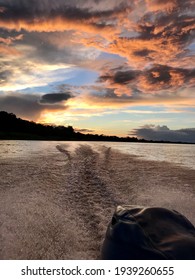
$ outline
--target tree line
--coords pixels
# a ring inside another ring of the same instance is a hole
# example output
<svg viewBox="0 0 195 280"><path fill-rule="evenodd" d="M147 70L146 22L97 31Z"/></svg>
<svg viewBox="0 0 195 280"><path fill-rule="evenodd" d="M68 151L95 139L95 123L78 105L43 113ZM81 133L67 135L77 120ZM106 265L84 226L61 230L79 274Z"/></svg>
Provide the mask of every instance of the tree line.
<svg viewBox="0 0 195 280"><path fill-rule="evenodd" d="M0 139L5 139L10 140L8 139L23 140L67 140L90 141L119 141L132 142L136 142L141 141L134 137L124 137L110 136L94 134L89 134L91 133L86 134L79 132L75 132L74 128L71 126L64 127L66 126L47 125L33 122L34 121L29 121L16 117L16 115L12 113L8 113L4 111L0 111Z"/></svg>
<svg viewBox="0 0 195 280"><path fill-rule="evenodd" d="M14 114L3 111L0 111L0 140L54 140L89 141L102 141L125 142L147 142L151 143L155 142L160 143L172 143L167 141L150 141L143 139L139 139L135 137L127 137L109 136L101 134L102 135L88 133L86 134L80 132L76 132L72 126L66 126L68 127L63 126L49 125L37 123L19 118Z"/></svg>

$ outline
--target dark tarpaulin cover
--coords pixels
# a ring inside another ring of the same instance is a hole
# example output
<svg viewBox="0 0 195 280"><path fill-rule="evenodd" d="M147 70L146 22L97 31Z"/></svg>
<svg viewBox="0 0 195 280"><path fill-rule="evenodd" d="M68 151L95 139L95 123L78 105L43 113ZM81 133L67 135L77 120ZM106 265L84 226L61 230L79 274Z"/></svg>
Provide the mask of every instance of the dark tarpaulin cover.
<svg viewBox="0 0 195 280"><path fill-rule="evenodd" d="M141 207L123 206L118 206L116 209L111 221L108 227L101 251L101 258L109 260L157 260L167 259L168 260L195 260L195 228L187 218L175 210L169 210L164 208L156 207L147 208Z"/></svg>

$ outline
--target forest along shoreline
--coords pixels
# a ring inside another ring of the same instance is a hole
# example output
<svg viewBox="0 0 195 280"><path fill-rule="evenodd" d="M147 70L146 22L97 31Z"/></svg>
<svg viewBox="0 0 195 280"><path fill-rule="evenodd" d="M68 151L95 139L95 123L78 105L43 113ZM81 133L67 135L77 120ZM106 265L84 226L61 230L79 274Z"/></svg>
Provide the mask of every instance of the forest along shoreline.
<svg viewBox="0 0 195 280"><path fill-rule="evenodd" d="M120 137L113 135L106 135L100 134L102 135L87 133L82 133L77 131L71 126L66 126L48 125L25 120L16 117L16 115L12 113L8 113L4 111L0 111L0 140L38 140L47 141L45 140L52 141L95 141L118 142L125 142L148 143L165 143L188 144L195 144L194 142L192 143L189 141L185 142L177 141L155 141L143 139L139 139L136 137Z"/></svg>

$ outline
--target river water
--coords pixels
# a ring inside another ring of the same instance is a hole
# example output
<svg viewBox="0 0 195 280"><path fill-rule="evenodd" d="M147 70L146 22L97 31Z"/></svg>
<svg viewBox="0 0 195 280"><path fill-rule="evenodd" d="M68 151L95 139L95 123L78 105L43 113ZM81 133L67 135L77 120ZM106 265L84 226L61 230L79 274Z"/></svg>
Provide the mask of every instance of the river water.
<svg viewBox="0 0 195 280"><path fill-rule="evenodd" d="M13 158L27 157L36 155L40 154L44 155L57 153L56 145L65 146L69 148L67 149L73 150L80 145L86 144L90 145L95 149L102 146L110 147L118 150L121 152L126 153L131 155L135 155L145 160L164 161L187 167L195 170L195 145L187 144L175 144L141 143L134 143L112 142L72 142L68 141L64 142L54 141L0 141L0 158Z"/></svg>
<svg viewBox="0 0 195 280"><path fill-rule="evenodd" d="M76 142L31 141L0 141L0 259L100 259L100 253L107 226L112 217L116 205L139 205L147 207L157 206L176 210L183 214L195 225L195 145L150 144L140 143Z"/></svg>

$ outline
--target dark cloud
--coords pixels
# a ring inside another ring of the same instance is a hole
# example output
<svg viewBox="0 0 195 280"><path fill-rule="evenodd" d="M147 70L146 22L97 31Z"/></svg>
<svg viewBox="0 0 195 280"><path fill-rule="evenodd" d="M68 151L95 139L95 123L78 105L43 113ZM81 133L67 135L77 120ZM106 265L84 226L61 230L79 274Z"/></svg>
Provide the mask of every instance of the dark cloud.
<svg viewBox="0 0 195 280"><path fill-rule="evenodd" d="M194 7L194 1L156 1L144 0L148 4L145 12L142 17L138 18L136 23L128 26L136 32L136 36L121 36L119 37L109 45L109 50L122 56L127 58L130 63L135 62L141 68L152 62L161 64L168 63L175 61L179 64L179 59L186 56L186 52L188 47L194 40L195 19L193 5Z"/></svg>
<svg viewBox="0 0 195 280"><path fill-rule="evenodd" d="M7 111L7 112L16 114L19 117L27 118L28 119L34 120L36 121L40 116L43 111L48 110L46 111L64 110L68 107L58 104L47 104L49 105L39 103L40 96L38 95L26 94L15 94L13 95L9 94L7 95L0 95L0 111Z"/></svg>
<svg viewBox="0 0 195 280"><path fill-rule="evenodd" d="M96 6L95 1L90 1L91 5L83 7L84 6L81 2L77 1L63 1L59 0L53 1L40 1L36 0L28 1L19 0L17 1L1 1L0 4L1 8L5 10L0 16L1 20L7 22L11 21L26 20L29 22L35 22L43 17L48 18L55 18L60 17L68 20L72 20L80 22L84 21L96 26L96 27L103 28L109 24L104 21L110 19L116 19L117 15L123 12L128 5L128 2L123 2L119 5L109 9L99 11L91 8L92 6Z"/></svg>
<svg viewBox="0 0 195 280"><path fill-rule="evenodd" d="M139 138L143 138L147 140L160 141L182 142L193 143L195 143L195 128L189 128L176 130L172 130L170 129L166 126L145 125L145 126L133 130L130 134L130 135L134 135L138 137Z"/></svg>
<svg viewBox="0 0 195 280"><path fill-rule="evenodd" d="M43 104L53 104L62 102L67 100L73 97L71 93L67 92L68 93L52 93L46 94L42 96L41 95L40 103Z"/></svg>
<svg viewBox="0 0 195 280"><path fill-rule="evenodd" d="M194 78L195 76L195 69L190 69L174 68L169 66L161 65L156 65L150 69L143 72L143 75L141 80L143 83L143 90L145 86L147 88L145 89L154 90L175 89L183 86L194 86L195 84Z"/></svg>
<svg viewBox="0 0 195 280"><path fill-rule="evenodd" d="M128 87L140 90L144 92L152 91L159 91L168 89L173 90L182 86L195 86L195 69L185 69L163 65L154 65L150 68L142 71L134 70L115 71L115 69L112 69L99 77L98 81L103 83L104 82L108 82L111 86L115 87L123 85L130 86Z"/></svg>
<svg viewBox="0 0 195 280"><path fill-rule="evenodd" d="M0 84L4 84L7 80L10 75L11 75L12 71L5 70L5 71L0 72Z"/></svg>
<svg viewBox="0 0 195 280"><path fill-rule="evenodd" d="M184 43L190 38L188 37L193 37L193 33L190 31L194 30L194 26L195 20L193 14L194 1L188 0L184 1L176 0L178 1L167 1L167 5L172 3L172 9L170 4L169 9L158 9L155 13L151 12L145 13L145 15L138 21L137 30L139 33L140 38L146 39L157 38L172 38L172 42L177 42ZM159 5L159 8L165 6L166 8L166 1L148 1L149 5L152 9L153 4Z"/></svg>
<svg viewBox="0 0 195 280"><path fill-rule="evenodd" d="M113 79L115 83L124 84L128 83L135 79L138 73L138 71L130 71L124 72L120 71L116 73L115 72Z"/></svg>
<svg viewBox="0 0 195 280"><path fill-rule="evenodd" d="M78 43L71 43L74 37L71 31L66 31L64 32L55 32L39 33L33 32L30 34L26 32L22 44L26 46L31 46L34 48L26 54L27 59L34 61L38 61L42 63L46 62L50 64L59 64L63 63L73 65L78 65L87 63L91 59L86 57L91 53L89 48L88 51L84 50L82 45ZM94 59L91 60L94 61Z"/></svg>
<svg viewBox="0 0 195 280"><path fill-rule="evenodd" d="M99 77L98 81L101 82L110 81L111 83L122 84L127 84L136 79L137 75L141 74L140 73L140 71L131 70L125 71L118 71L114 72L112 69L110 72L106 74Z"/></svg>
<svg viewBox="0 0 195 280"><path fill-rule="evenodd" d="M94 131L95 130L87 129L83 129L75 128L77 129L73 129L77 132L84 133L93 133Z"/></svg>
<svg viewBox="0 0 195 280"><path fill-rule="evenodd" d="M144 49L136 51L133 53L135 56L145 57L150 56L148 55L154 52L154 51L147 49Z"/></svg>
<svg viewBox="0 0 195 280"><path fill-rule="evenodd" d="M19 0L17 1L11 1L1 0L0 3L4 12L0 14L0 21L2 28L7 28L12 30L16 29L18 30L23 29L38 32L46 31L46 33L56 31L60 28L60 32L67 30L71 32L77 31L92 32L94 36L105 36L100 32L98 35L98 29L102 30L109 27L113 27L112 31L119 29L119 33L116 33L111 40L110 49L106 47L107 50L131 59L136 57L151 62L158 58L163 59L169 58L170 55L175 57L185 52L184 48L190 43L194 35L193 31L195 20L191 14L192 8L192 1L153 1L144 0L149 3L149 7L156 5L160 7L164 4L171 2L173 7L169 12L160 9L155 12L145 11L144 16L131 26L128 17L124 26L120 23L123 18L129 15L132 10L129 6L135 7L134 1L117 1L112 1L116 4L107 6L103 1L64 1L60 0L52 1L47 0L41 1L36 0L30 1ZM68 52L72 58L77 52L71 53L71 48L67 48L64 54L59 51L52 49L51 44L40 44L36 51L40 50L40 57L55 58L65 56L68 63ZM129 37L117 36L124 31L134 29L138 36L129 38ZM59 22L63 27L64 23L61 19L67 20L64 28L58 26ZM80 23L80 31L77 26L74 26L74 22ZM93 31L89 27L94 25L95 29ZM51 25L58 25L52 30ZM49 18L53 22L48 23ZM71 21L71 28L68 27ZM85 26L81 26L83 22ZM39 28L41 26L44 28Z"/></svg>
<svg viewBox="0 0 195 280"><path fill-rule="evenodd" d="M98 88L94 90L92 89L93 90L93 94L90 95L95 96L97 96L95 97L102 99L100 98L107 99L119 99L117 95L115 94L114 89L106 88L100 88L102 87Z"/></svg>
<svg viewBox="0 0 195 280"><path fill-rule="evenodd" d="M114 104L125 102L129 104L139 101L153 104L161 99L161 105L169 96L173 104L177 102L184 87L190 87L194 85L195 71L192 67L190 50L187 49L194 37L195 20L193 14L193 0L143 0L139 1L115 0L88 0L84 1L74 0L34 0L30 1L22 0L0 0L0 31L3 35L0 39L0 57L3 63L9 63L2 68L0 75L0 83L5 83L4 90L18 90L29 88L30 92L34 92L32 88L36 86L51 86L52 82L60 82L58 78L62 75L61 81L67 80L69 77L63 69L63 63L70 68L72 76L78 66L95 70L102 68L110 67L111 69L102 71L98 81L102 83L101 87L78 88L78 93L90 101ZM38 116L44 110L57 110L66 107L61 103L73 97L71 89L61 91L57 89L57 93L46 94L40 97L33 95L31 99L26 95L5 95L0 98L1 105L17 114L23 112L27 116ZM112 69L121 63L124 63L123 67ZM186 58L185 66L181 66L181 61ZM72 83L76 77L70 77ZM80 83L80 78L74 84ZM52 70L51 64L56 66ZM187 91L183 99L187 98ZM19 52L17 59L15 54ZM120 62L114 63L114 59ZM46 73L42 77L41 73Z"/></svg>

